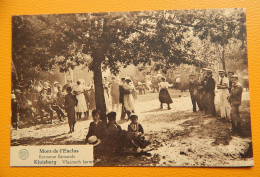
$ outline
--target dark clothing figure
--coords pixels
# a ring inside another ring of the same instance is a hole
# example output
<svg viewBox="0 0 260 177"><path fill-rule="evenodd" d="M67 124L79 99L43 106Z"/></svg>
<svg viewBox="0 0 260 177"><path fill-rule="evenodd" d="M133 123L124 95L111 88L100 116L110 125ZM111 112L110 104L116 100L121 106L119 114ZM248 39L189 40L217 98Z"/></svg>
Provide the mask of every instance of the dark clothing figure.
<svg viewBox="0 0 260 177"><path fill-rule="evenodd" d="M75 108L77 104L78 100L77 101L76 96L71 93L68 93L65 97L65 110L67 113L68 118L68 122L70 129L70 133L73 132L74 132L75 120Z"/></svg>
<svg viewBox="0 0 260 177"><path fill-rule="evenodd" d="M136 149L139 148L145 148L149 143L149 141L145 140L144 135L143 137L144 131L142 125L138 123L130 123L132 124L128 125L128 135L130 139L131 140L133 145Z"/></svg>
<svg viewBox="0 0 260 177"><path fill-rule="evenodd" d="M86 142L87 142L89 137L91 136L95 136L102 141L105 138L106 134L107 127L105 123L103 121L99 120L98 122L91 122L90 124L88 133L86 137Z"/></svg>
<svg viewBox="0 0 260 177"><path fill-rule="evenodd" d="M194 112L198 111L196 109L196 105L198 105L200 111L204 110L203 109L203 106L200 100L201 98L200 99L201 95L201 92L200 94L198 90L199 84L200 83L196 80L192 80L191 82L190 80L189 86L189 90L190 94L193 107L193 112Z"/></svg>
<svg viewBox="0 0 260 177"><path fill-rule="evenodd" d="M215 80L211 77L213 76L209 76L207 79L207 81L205 83L205 92L204 96L205 102L204 109L205 107L205 114L208 115L216 116L215 103L214 104L215 96Z"/></svg>
<svg viewBox="0 0 260 177"><path fill-rule="evenodd" d="M162 103L167 103L168 104L173 103L173 102L167 89L166 88L162 88L159 93L159 101Z"/></svg>
<svg viewBox="0 0 260 177"><path fill-rule="evenodd" d="M59 120L62 121L62 116L64 118L65 117L64 113L60 107L59 108L58 101L56 100L54 100L51 105L52 110L56 111L57 115Z"/></svg>
<svg viewBox="0 0 260 177"><path fill-rule="evenodd" d="M17 100L13 99L11 101L11 108L12 112L11 121L12 127L16 129L17 131L18 125L18 104Z"/></svg>
<svg viewBox="0 0 260 177"><path fill-rule="evenodd" d="M120 126L114 122L109 122L107 125L107 132L105 140L106 149L106 153L109 154L117 154L122 152L126 143L126 136L124 136L125 134Z"/></svg>
<svg viewBox="0 0 260 177"><path fill-rule="evenodd" d="M229 79L229 87L228 88L229 92L231 92L232 84L231 79Z"/></svg>
<svg viewBox="0 0 260 177"><path fill-rule="evenodd" d="M241 121L239 113L239 106L241 105L241 101L243 89L240 83L236 83L238 84L232 86L230 93L229 101L231 105L231 116L232 130L237 133L241 133Z"/></svg>
<svg viewBox="0 0 260 177"><path fill-rule="evenodd" d="M120 85L119 88L120 95L119 96L119 101L122 105L121 114L121 119L122 121L125 117L127 112L125 107L124 104L124 95L126 94L130 94L130 91L124 89L122 85Z"/></svg>

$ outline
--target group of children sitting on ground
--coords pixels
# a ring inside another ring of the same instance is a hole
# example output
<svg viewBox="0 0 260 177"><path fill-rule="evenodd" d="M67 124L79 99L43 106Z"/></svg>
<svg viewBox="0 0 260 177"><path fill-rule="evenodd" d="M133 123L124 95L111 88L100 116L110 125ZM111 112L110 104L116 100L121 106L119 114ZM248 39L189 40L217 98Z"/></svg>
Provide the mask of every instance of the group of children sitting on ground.
<svg viewBox="0 0 260 177"><path fill-rule="evenodd" d="M88 133L86 137L86 143L94 145L94 155L99 156L103 154L111 155L116 154L117 155L129 150L133 150L137 153L145 152L146 150L145 148L151 143L144 138L144 131L142 125L138 121L138 116L134 114L128 118L132 121L128 126L128 131L122 130L121 126L116 123L116 112L111 112L107 114L108 122L107 124L100 119L100 112L97 110L93 110L92 113L93 120L90 124Z"/></svg>

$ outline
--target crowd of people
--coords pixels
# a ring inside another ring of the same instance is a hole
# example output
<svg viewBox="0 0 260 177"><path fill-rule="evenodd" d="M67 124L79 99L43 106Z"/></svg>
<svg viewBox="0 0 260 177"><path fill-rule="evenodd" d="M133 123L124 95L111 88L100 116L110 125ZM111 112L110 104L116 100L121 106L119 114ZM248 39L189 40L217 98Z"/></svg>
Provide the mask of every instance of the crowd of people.
<svg viewBox="0 0 260 177"><path fill-rule="evenodd" d="M12 106L12 126L17 129L19 117L24 117L29 120L37 117L41 117L41 123L46 116L51 124L55 113L60 121L68 119L69 129L69 133L73 133L75 128L76 121L81 120L83 115L87 119L92 116L93 120L90 124L85 142L94 145L96 154L109 153L107 154L120 153L127 149L134 149L137 153L146 152L145 149L149 143L144 137L144 130L142 126L138 121L138 117L135 113L135 109L136 89L130 77L122 78L119 81L115 76L108 79L104 76L103 83L104 93L106 108L106 121L100 120L100 110L96 109L94 84L90 82L86 86L84 80L80 79L75 83L69 78L64 86L56 81L51 85L48 81L42 82L43 81L32 82L30 86L25 89L13 89L11 94ZM238 76L231 72L226 75L225 70L219 70L219 80L217 83L212 76L212 69L204 68L201 77L196 78L195 74L189 74L189 89L191 100L193 107L193 112L196 112L198 107L199 111L204 111L206 115L216 116L215 101L215 89L218 89L220 100L220 117L224 120L231 122L233 132L237 134L241 133L241 120L239 114L239 107L241 103L243 88L238 81ZM167 82L165 77L161 76L159 83L157 80L159 94L160 108L163 109L163 104L167 104L168 111L171 109L170 105L173 101L167 89L174 85ZM126 132L116 122L117 113L121 113L120 120L131 121ZM138 83L137 87L142 85Z"/></svg>
<svg viewBox="0 0 260 177"><path fill-rule="evenodd" d="M234 75L234 72L229 72L226 74L224 70L219 70L219 80L217 83L212 76L212 70L207 68L203 68L203 74L199 79L195 79L195 75L190 73L189 90L193 107L193 112L197 111L197 105L200 111L204 111L206 115L216 116L215 101L215 86L219 93L219 97L220 115L221 119L232 123L232 131L236 134L241 134L241 119L239 115L239 106L241 105L241 101L243 89L242 85L238 81L239 79L237 75Z"/></svg>
<svg viewBox="0 0 260 177"><path fill-rule="evenodd" d="M93 82L91 81L86 85L84 80L80 79L75 83L69 78L64 86L56 81L51 85L49 81L37 81L31 82L26 87L14 88L11 93L12 107L12 126L17 129L18 125L18 121L24 119L29 121L40 116L42 124L46 118L51 124L53 121L54 113L56 113L58 119L61 121L73 114L72 107L75 112L76 120L84 118L88 119L92 110L96 109L95 96L95 90ZM135 87L130 77L122 78L120 82L116 77L111 77L108 81L107 77L104 77L103 82L104 94L107 113L112 111L121 112L121 120L129 119L130 114L134 112L134 104L137 94ZM69 130L73 133L73 127Z"/></svg>
<svg viewBox="0 0 260 177"><path fill-rule="evenodd" d="M41 124L46 117L51 124L53 121L54 113L56 113L57 117L60 121L64 121L66 116L68 115L68 107L73 103L67 95L73 95L77 101L74 110L76 115L76 119L79 120L81 119L83 114L87 119L89 116L89 111L96 109L94 85L91 81L86 87L84 80L79 80L74 84L71 79L68 79L66 84L63 86L56 81L51 85L49 81L39 81L31 82L26 86L18 88L13 89L11 94L12 116L12 123L13 127L17 129L19 119L21 120L25 119L29 121L39 117L41 118Z"/></svg>

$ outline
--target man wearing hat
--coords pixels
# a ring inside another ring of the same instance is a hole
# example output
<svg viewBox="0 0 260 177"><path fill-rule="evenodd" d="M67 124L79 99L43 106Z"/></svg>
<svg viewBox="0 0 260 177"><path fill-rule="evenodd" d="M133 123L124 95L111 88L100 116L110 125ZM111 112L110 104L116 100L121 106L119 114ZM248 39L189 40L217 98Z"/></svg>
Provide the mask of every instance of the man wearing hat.
<svg viewBox="0 0 260 177"><path fill-rule="evenodd" d="M219 101L220 109L221 118L229 120L230 118L230 112L231 110L230 105L227 98L228 98L229 94L228 88L229 86L229 81L227 77L225 77L225 71L223 70L219 70L219 81L217 87L217 88L219 92L220 102Z"/></svg>
<svg viewBox="0 0 260 177"><path fill-rule="evenodd" d="M239 106L241 105L241 101L243 89L241 84L238 81L238 77L237 75L233 75L231 78L232 83L232 87L230 92L229 101L231 105L231 117L232 129L234 133L241 133L241 120L239 114Z"/></svg>
<svg viewBox="0 0 260 177"><path fill-rule="evenodd" d="M207 77L205 81L204 82L205 87L204 85L205 93L204 95L205 99L205 103L204 105L205 109L205 113L206 115L210 115L214 116L216 115L215 106L214 99L215 101L215 81L212 77L212 71L213 70L209 69L207 71Z"/></svg>

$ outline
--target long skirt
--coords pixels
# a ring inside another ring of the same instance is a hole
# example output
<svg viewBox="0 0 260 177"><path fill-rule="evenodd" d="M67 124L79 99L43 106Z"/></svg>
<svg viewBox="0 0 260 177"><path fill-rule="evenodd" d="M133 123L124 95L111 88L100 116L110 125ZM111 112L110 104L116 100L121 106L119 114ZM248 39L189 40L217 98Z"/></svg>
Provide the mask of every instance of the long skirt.
<svg viewBox="0 0 260 177"><path fill-rule="evenodd" d="M124 95L124 105L126 110L129 111L134 111L134 99L132 94L128 94Z"/></svg>
<svg viewBox="0 0 260 177"><path fill-rule="evenodd" d="M76 97L78 101L78 103L75 110L77 112L84 112L88 111L88 109L86 103L85 97L83 93L80 94L76 96Z"/></svg>
<svg viewBox="0 0 260 177"><path fill-rule="evenodd" d="M173 102L167 89L166 88L162 88L159 93L159 101L162 103L167 103L168 104L173 103Z"/></svg>

